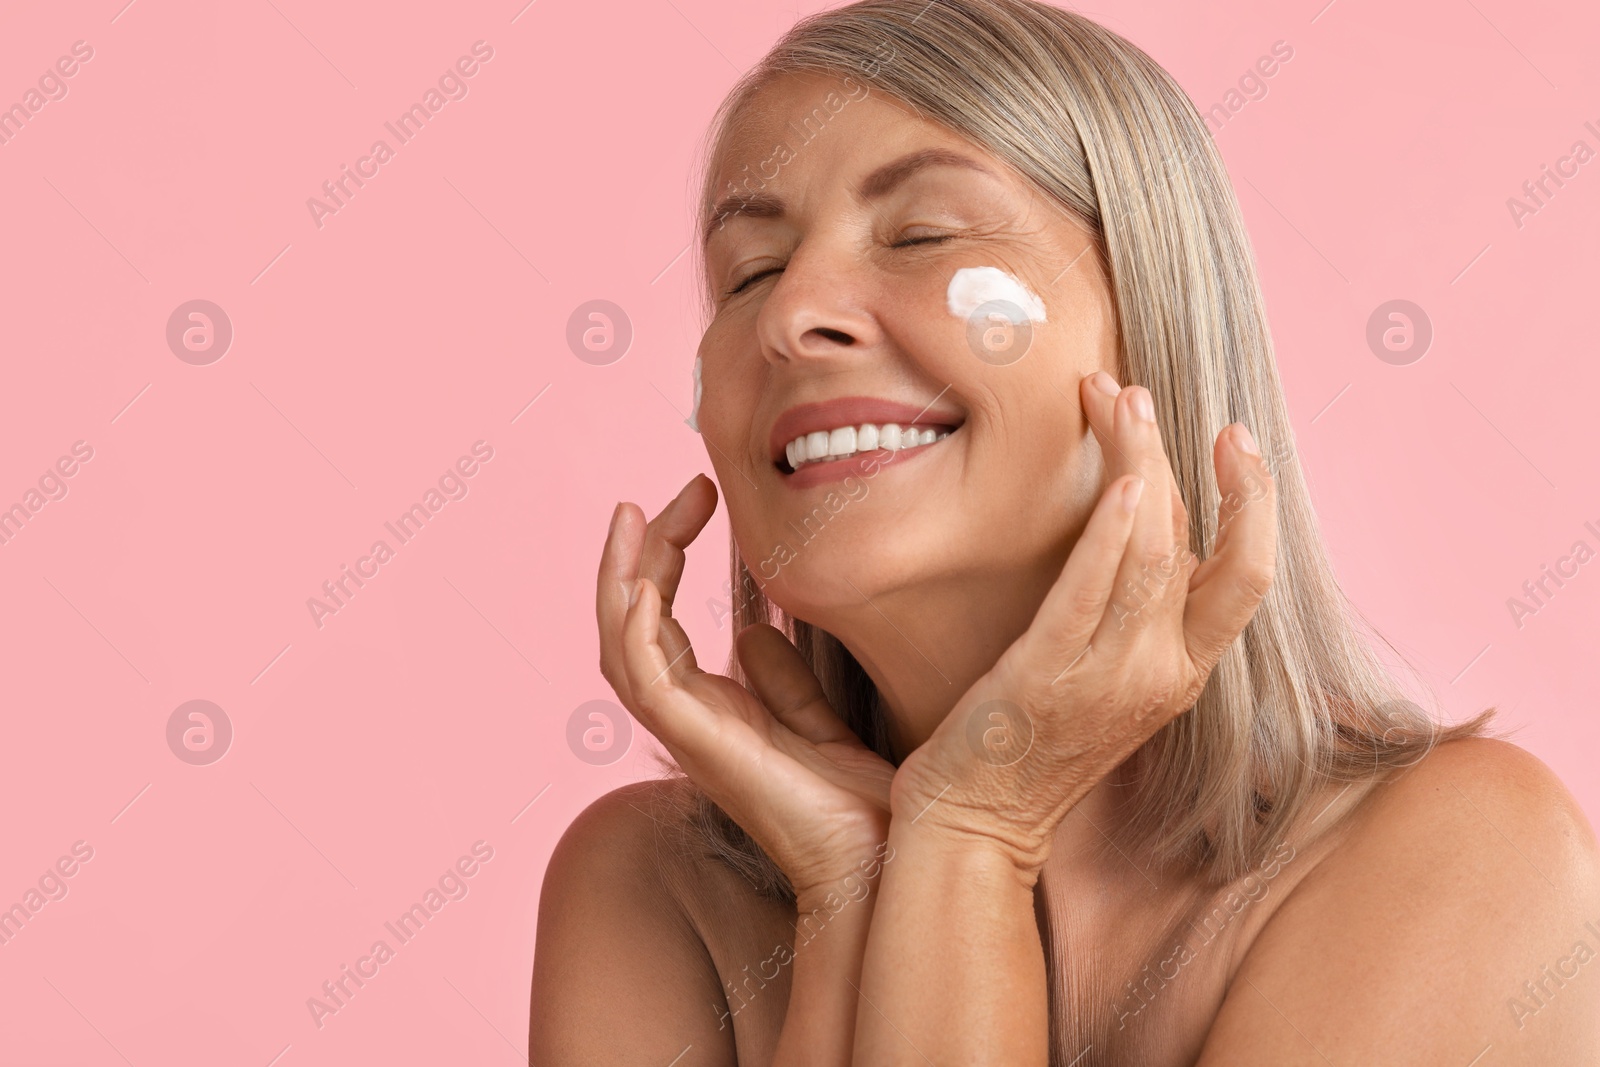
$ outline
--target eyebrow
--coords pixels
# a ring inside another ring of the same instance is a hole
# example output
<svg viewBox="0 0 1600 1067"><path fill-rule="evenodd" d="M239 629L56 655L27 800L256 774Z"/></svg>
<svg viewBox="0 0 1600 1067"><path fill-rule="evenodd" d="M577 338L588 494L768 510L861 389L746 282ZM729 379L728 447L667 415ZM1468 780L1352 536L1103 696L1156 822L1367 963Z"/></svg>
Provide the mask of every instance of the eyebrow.
<svg viewBox="0 0 1600 1067"><path fill-rule="evenodd" d="M969 156L943 148L928 148L914 152L881 166L869 174L858 187L858 194L865 199L878 199L886 195L918 173L933 166L954 166L997 178L991 169ZM734 194L722 199L714 208L702 234L703 243L709 243L711 236L729 220L736 217L767 218L782 218L787 210L784 202L774 195L759 192Z"/></svg>

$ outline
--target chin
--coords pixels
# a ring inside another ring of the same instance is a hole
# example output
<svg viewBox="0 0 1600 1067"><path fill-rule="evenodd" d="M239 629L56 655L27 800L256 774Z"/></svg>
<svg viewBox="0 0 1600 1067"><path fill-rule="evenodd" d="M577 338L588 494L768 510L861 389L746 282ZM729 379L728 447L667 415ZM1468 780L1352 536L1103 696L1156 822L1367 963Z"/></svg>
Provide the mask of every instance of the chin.
<svg viewBox="0 0 1600 1067"><path fill-rule="evenodd" d="M779 550L755 557L744 556L746 566L762 586L768 599L792 616L819 625L843 611L852 612L864 605L864 597L875 601L880 595L915 583L933 548L925 551L902 537L897 543L861 530L827 529L807 540L797 526L785 540L779 533Z"/></svg>

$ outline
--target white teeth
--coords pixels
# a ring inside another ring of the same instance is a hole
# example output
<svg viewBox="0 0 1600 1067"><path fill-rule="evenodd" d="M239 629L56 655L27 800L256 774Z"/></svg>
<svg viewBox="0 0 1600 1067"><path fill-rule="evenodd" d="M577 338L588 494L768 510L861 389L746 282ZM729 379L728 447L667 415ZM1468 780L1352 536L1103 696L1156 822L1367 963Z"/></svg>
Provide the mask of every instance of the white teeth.
<svg viewBox="0 0 1600 1067"><path fill-rule="evenodd" d="M785 447L785 456L791 469L798 469L805 464L827 459L844 458L857 453L880 450L895 451L931 444L948 436L951 431L939 431L929 427L909 426L904 428L894 423L839 427L830 431L815 431L792 440Z"/></svg>
<svg viewBox="0 0 1600 1067"><path fill-rule="evenodd" d="M856 429L848 426L832 430L829 435L828 455L833 456L846 456L852 454L856 451Z"/></svg>

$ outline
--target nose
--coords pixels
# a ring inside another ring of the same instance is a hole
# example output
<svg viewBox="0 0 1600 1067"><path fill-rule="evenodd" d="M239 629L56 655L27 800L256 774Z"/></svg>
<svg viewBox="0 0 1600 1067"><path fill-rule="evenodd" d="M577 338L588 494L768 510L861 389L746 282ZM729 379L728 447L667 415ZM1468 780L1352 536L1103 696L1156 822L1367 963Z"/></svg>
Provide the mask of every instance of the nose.
<svg viewBox="0 0 1600 1067"><path fill-rule="evenodd" d="M841 245L827 245L814 238L797 247L775 280L757 317L757 333L764 356L770 364L819 364L855 358L878 342L881 331L870 309L870 284L859 253Z"/></svg>

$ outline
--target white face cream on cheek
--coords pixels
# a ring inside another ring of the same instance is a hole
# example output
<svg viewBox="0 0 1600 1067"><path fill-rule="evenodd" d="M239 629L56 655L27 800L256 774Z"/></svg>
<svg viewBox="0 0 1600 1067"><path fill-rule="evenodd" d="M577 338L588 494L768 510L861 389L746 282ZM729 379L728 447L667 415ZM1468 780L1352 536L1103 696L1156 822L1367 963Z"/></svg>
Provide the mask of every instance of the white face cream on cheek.
<svg viewBox="0 0 1600 1067"><path fill-rule="evenodd" d="M1005 314L1015 322L1018 312L1027 321L1046 322L1046 311L1042 301L1019 280L1003 270L990 266L960 268L952 277L947 288L947 305L951 314L964 320L969 319L978 308L992 301L1004 301L1016 310L1007 309Z"/></svg>
<svg viewBox="0 0 1600 1067"><path fill-rule="evenodd" d="M686 424L696 432L700 432L698 425L698 413L701 401L702 391L702 358L697 355L693 368L693 407L689 418L685 420Z"/></svg>

